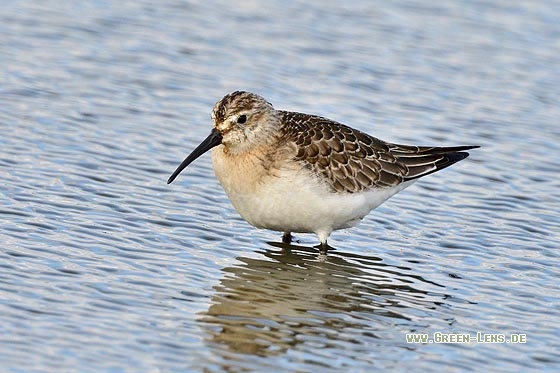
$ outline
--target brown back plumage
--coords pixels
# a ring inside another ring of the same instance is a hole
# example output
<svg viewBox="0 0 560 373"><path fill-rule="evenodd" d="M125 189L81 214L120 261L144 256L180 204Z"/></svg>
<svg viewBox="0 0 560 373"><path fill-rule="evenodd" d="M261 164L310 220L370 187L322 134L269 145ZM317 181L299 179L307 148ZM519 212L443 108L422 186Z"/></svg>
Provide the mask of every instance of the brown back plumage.
<svg viewBox="0 0 560 373"><path fill-rule="evenodd" d="M445 168L467 157L469 153L463 151L479 146L437 147L425 147L401 145L386 142L337 122L322 117L293 112L279 111L283 125L282 131L286 136L286 140L295 143L298 150L295 158L320 177L336 192L354 193L374 188L384 188L396 186L401 183L421 177Z"/></svg>

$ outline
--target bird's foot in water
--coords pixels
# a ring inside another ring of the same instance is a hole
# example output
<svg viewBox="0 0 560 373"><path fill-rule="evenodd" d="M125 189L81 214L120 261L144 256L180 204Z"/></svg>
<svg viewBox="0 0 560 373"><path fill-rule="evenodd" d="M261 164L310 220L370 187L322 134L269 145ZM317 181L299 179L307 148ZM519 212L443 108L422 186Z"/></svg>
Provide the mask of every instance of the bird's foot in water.
<svg viewBox="0 0 560 373"><path fill-rule="evenodd" d="M292 242L293 238L293 237L290 232L284 232L282 238L282 243L286 244L290 244Z"/></svg>

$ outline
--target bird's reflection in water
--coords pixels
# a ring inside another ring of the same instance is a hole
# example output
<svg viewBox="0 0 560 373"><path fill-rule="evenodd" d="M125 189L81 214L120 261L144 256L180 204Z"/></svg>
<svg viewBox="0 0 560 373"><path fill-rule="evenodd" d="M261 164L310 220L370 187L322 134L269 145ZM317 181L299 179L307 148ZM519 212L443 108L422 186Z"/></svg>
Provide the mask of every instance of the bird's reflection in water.
<svg viewBox="0 0 560 373"><path fill-rule="evenodd" d="M263 258L236 258L242 263L222 270L227 274L216 287L211 306L199 319L201 325L209 334L209 342L224 346L230 351L264 356L278 354L303 343L311 344L314 348L337 345L342 348L344 343L359 344L364 337L377 339L376 331L392 330L394 325L406 323L411 325L425 313L431 313L442 305L446 297L441 291L444 287L417 276L411 268L390 266L377 257L369 257L335 251L325 255L319 255L316 249L300 246L270 243L277 248L262 251Z"/></svg>

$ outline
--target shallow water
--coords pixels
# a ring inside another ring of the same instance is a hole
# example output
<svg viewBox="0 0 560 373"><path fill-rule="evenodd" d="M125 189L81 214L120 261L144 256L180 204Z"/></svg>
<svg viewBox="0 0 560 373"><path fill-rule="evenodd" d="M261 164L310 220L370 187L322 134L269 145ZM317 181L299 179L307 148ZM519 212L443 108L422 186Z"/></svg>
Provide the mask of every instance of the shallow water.
<svg viewBox="0 0 560 373"><path fill-rule="evenodd" d="M560 191L558 151L560 103L560 7L546 2L457 2L433 5L410 1L396 3L353 1L341 4L318 2L268 2L266 7L256 3L204 2L45 2L21 1L5 4L0 11L0 130L0 239L0 360L4 371L299 371L443 370L556 371L560 365L560 302L559 287ZM224 94L240 88L261 94L278 108L320 114L393 142L443 145L480 144L470 158L442 172L423 179L373 212L357 228L333 233L330 243L337 250L319 256L314 235L298 235L290 248L280 245L280 233L253 229L238 216L212 174L208 155L197 160L172 186L165 183L172 170L209 132L211 107ZM526 334L526 344L406 343L406 333L439 333Z"/></svg>

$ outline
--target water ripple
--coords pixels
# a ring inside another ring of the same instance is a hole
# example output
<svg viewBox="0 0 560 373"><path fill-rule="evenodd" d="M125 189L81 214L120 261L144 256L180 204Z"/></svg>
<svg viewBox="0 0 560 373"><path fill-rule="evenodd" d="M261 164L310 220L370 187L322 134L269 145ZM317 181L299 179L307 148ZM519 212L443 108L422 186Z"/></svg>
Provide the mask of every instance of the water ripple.
<svg viewBox="0 0 560 373"><path fill-rule="evenodd" d="M111 4L18 1L5 4L1 13L2 55L0 104L0 237L4 245L0 253L1 366L8 371L255 371L312 371L431 370L552 371L558 364L558 255L560 194L557 123L559 90L558 8L544 1L528 4L387 2L354 1L343 4L319 2L271 2L266 8L247 2L234 6L221 2L188 3L169 0L154 5L144 1ZM281 234L252 228L238 216L213 176L208 156L202 157L170 187L165 181L175 167L210 131L210 108L220 96L236 88L260 92L279 108L322 114L390 141L406 143L483 145L461 164L420 181L373 212L357 228L333 233L330 243L337 250L319 256L314 235L296 235L297 243L288 247L277 242ZM406 333L526 333L526 344L407 344Z"/></svg>

